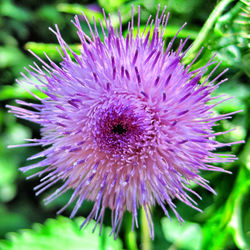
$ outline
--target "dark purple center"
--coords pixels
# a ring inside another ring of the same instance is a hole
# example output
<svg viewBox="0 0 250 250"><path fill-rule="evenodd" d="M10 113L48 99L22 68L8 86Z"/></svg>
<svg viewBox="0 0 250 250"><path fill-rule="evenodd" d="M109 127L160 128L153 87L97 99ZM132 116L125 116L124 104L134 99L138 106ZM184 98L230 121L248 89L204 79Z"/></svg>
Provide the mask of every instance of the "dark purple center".
<svg viewBox="0 0 250 250"><path fill-rule="evenodd" d="M93 138L99 149L104 152L109 154L109 156L115 159L122 159L127 162L130 161L130 157L144 153L152 143L153 138L155 137L154 120L149 108L136 97L132 96L125 96L125 97L117 95L112 99L108 99L101 103L100 106L95 107L93 115L93 124L91 133L93 134Z"/></svg>
<svg viewBox="0 0 250 250"><path fill-rule="evenodd" d="M124 125L118 124L113 126L112 132L116 134L120 134L120 135L125 133L128 131L122 126Z"/></svg>

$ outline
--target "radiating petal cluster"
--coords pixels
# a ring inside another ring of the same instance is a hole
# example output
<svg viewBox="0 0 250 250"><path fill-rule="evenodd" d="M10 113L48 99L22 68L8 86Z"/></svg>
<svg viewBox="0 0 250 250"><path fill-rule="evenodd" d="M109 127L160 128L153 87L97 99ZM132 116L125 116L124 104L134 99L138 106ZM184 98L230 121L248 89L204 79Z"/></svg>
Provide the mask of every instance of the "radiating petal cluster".
<svg viewBox="0 0 250 250"><path fill-rule="evenodd" d="M220 65L212 58L201 68L191 71L191 66L196 59L187 66L180 62L188 50L182 51L187 41L180 41L177 51L172 51L171 47L177 35L165 46L163 36L168 19L164 9L161 14L158 9L155 21L149 18L143 33L139 34L140 20L140 8L139 6L137 25L138 31L134 33L134 17L132 8L132 19L128 26L128 34L123 38L121 19L119 30L114 29L110 20L104 14L105 24L100 23L104 37L102 42L95 24L93 30L83 13L91 34L90 38L82 29L77 15L73 21L81 42L81 49L78 55L73 52L61 36L57 26L53 33L57 36L61 49L62 61L59 66L48 57L46 62L36 56L43 65L42 70L36 63L27 70L29 77L23 74L24 82L33 85L48 97L42 99L30 92L41 104L34 104L23 101L17 101L22 107L10 106L11 112L18 117L41 125L41 139L33 139L31 143L20 146L40 145L45 148L42 152L29 158L29 160L41 158L40 162L21 168L23 172L38 168L38 173L32 175L41 177L41 184L35 188L39 194L58 182L62 184L46 200L47 204L69 190L74 190L69 202L58 212L60 213L72 202L77 201L70 217L72 218L85 200L93 201L93 208L84 224L93 218L102 223L106 207L112 210L112 234L117 235L125 210L132 212L133 224L138 225L137 218L138 208L145 208L152 238L154 235L150 207L158 203L168 217L168 208L172 209L180 221L182 220L175 208L174 199L177 199L198 210L196 202L190 197L188 192L202 198L188 187L190 183L195 183L213 192L207 181L200 176L200 170L228 172L211 164L213 163L235 161L235 155L220 155L212 152L219 147L233 145L217 142L214 137L227 132L214 133L212 127L220 120L229 118L235 113L216 115L212 108L223 100L211 105L214 98L210 94L225 80L215 83L224 72L210 80L212 74ZM214 64L214 68L210 74L205 76L208 67ZM36 85L37 80L41 83Z"/></svg>

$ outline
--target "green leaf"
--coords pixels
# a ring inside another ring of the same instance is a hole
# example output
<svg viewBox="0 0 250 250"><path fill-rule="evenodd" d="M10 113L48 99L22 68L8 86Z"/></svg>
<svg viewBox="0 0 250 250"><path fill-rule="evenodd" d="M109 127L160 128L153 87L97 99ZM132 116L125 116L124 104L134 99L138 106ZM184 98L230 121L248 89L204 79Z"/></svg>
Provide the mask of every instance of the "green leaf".
<svg viewBox="0 0 250 250"><path fill-rule="evenodd" d="M95 20L101 19L101 21L105 21L104 20L102 13L95 11L85 7L85 6L78 4L71 4L65 3L61 3L57 5L57 9L61 12L65 12L66 13L80 15L81 15L83 11L84 13L90 22L91 23L93 23L93 18L94 16Z"/></svg>
<svg viewBox="0 0 250 250"><path fill-rule="evenodd" d="M1 46L0 49L0 68L3 68L15 65L20 64L21 61L26 60L25 56L22 53L17 47L9 46Z"/></svg>
<svg viewBox="0 0 250 250"><path fill-rule="evenodd" d="M242 207L243 201L249 197L250 179L250 172L242 166L240 173L238 175L235 187L230 197L230 199L227 203L226 209L226 213L231 214L231 218L229 224L228 222L228 226L232 231L233 236L237 246L241 249L249 249L250 245L250 239L249 234L247 237L248 232L244 233L242 222L243 222L242 213Z"/></svg>
<svg viewBox="0 0 250 250"><path fill-rule="evenodd" d="M0 179L0 202L7 202L13 199L16 193L17 188L15 184L18 174L18 166L20 162L19 154L13 154L13 150L8 149L7 146L10 145L22 144L25 139L31 137L30 129L22 125L15 123L15 118L9 114L5 114L4 118L4 126L8 126L4 134L0 138L0 174L1 172Z"/></svg>
<svg viewBox="0 0 250 250"><path fill-rule="evenodd" d="M163 218L161 221L162 226L164 235L167 241L171 242L174 245L170 248L177 249L193 250L197 250L201 249L202 237L202 233L201 228L198 223L184 222L181 226L177 219L173 219L171 222L168 218Z"/></svg>
<svg viewBox="0 0 250 250"><path fill-rule="evenodd" d="M167 26L163 35L163 40L167 38L171 38L174 37L179 30L180 28L180 26L171 25L167 25ZM197 29L196 28L190 29L185 29L181 30L177 37L180 38L186 38L190 35L190 39L194 39L197 37L198 33ZM139 29L139 33L141 36L143 32L145 28L145 26L143 25L141 25ZM153 33L152 30L154 30L155 25L152 25L151 31L149 38L149 39L153 39L152 38ZM137 27L134 27L133 32L134 36L136 36L137 32ZM145 35L148 32L150 27L148 26L145 31ZM127 30L125 34L126 36L127 34Z"/></svg>
<svg viewBox="0 0 250 250"><path fill-rule="evenodd" d="M0 15L6 16L10 17L19 21L29 21L31 13L23 8L17 7L17 6L13 4L11 0L3 0L1 1L0 10Z"/></svg>
<svg viewBox="0 0 250 250"><path fill-rule="evenodd" d="M245 166L247 163L244 161L249 154L250 141L248 141L242 152L240 156L239 162L244 163L240 165L240 170L229 197L226 201L224 206L217 210L215 214L207 221L203 227L203 236L204 234L203 247L205 249L228 249L234 248L233 240L239 249L249 249L250 238L249 237L249 226L243 225L245 220L243 214L243 204L249 196L250 180L250 172Z"/></svg>
<svg viewBox="0 0 250 250"><path fill-rule="evenodd" d="M242 70L246 73L249 78L250 78L250 52L248 53L243 55L242 60Z"/></svg>
<svg viewBox="0 0 250 250"><path fill-rule="evenodd" d="M223 15L218 18L216 23L215 26L214 31L216 35L226 39L225 40L229 42L227 45L232 44L236 44L240 47L245 47L245 48L249 47L249 13L248 7L249 3L244 3L244 1L237 1L236 4Z"/></svg>
<svg viewBox="0 0 250 250"><path fill-rule="evenodd" d="M44 52L53 60L60 60L60 56L57 50L57 47L62 54L62 51L59 45L60 44L44 43L29 42L25 44L25 49L29 49L31 50L37 55L42 58L45 58ZM80 52L81 45L79 44L75 44L73 45L69 45L72 50L76 53L79 54Z"/></svg>
<svg viewBox="0 0 250 250"><path fill-rule="evenodd" d="M184 58L184 61L187 63L191 61L195 56L197 52L198 51L199 51L202 46L203 43L207 41L209 36L211 33L210 32L215 23L217 19L221 14L226 7L233 1L231 0L220 0L214 8L212 12L208 18L200 31L191 48L187 53Z"/></svg>
<svg viewBox="0 0 250 250"><path fill-rule="evenodd" d="M213 96L218 96L224 94L228 96L233 96L234 98L220 104L215 107L215 110L220 113L227 113L232 112L238 110L245 110L246 108L245 100L246 100L250 98L250 90L249 86L241 84L239 81L233 80L231 80L223 84L217 89L214 91ZM217 100L213 101L217 103Z"/></svg>
<svg viewBox="0 0 250 250"><path fill-rule="evenodd" d="M250 139L248 139L248 140L245 144L244 148L241 152L240 156L239 161L242 166L245 166L249 173L250 171L250 153L249 155L250 149Z"/></svg>
<svg viewBox="0 0 250 250"><path fill-rule="evenodd" d="M240 50L237 46L233 45L228 45L230 46L225 46L221 48L216 51L217 55L217 56L222 63L223 66L239 66L241 61L241 54Z"/></svg>
<svg viewBox="0 0 250 250"><path fill-rule="evenodd" d="M62 12L69 13L69 14L82 15L82 11L86 16L91 25L94 25L93 18L94 17L98 28L99 24L99 18L102 23L105 29L106 26L104 18L102 12L95 11L85 7L85 6L78 4L61 3L57 5L57 9ZM131 17L131 6L129 5L130 6L123 5L122 7L121 5L121 10L122 22L124 23L128 21ZM110 13L112 11L107 11L111 14L110 15L111 21L114 28L118 26L119 24L119 19L118 12L116 12Z"/></svg>
<svg viewBox="0 0 250 250"><path fill-rule="evenodd" d="M1 88L0 89L0 100L15 99L22 99L24 98L35 99L28 91L18 84L15 84L11 86L4 86ZM38 80L33 77L30 77L30 79L34 84L35 85L25 84L24 84L26 88L36 95L41 98L43 98L47 97L45 94L40 91L41 90L36 89L35 84L39 85L39 84Z"/></svg>
<svg viewBox="0 0 250 250"><path fill-rule="evenodd" d="M247 62L242 61L247 59L246 56L243 60L243 57L249 49L249 17L248 15L249 11L247 5L244 1L236 1L232 8L229 9L225 14L218 18L214 30L214 37L212 42L211 40L211 46L218 56L222 61L224 66L230 66L236 68L243 69L249 75L249 63L247 66Z"/></svg>
<svg viewBox="0 0 250 250"><path fill-rule="evenodd" d="M10 33L4 30L0 30L0 42L4 44L6 44L11 47L13 47L17 46L18 43L15 37L13 36L11 35L13 34L8 34Z"/></svg>
<svg viewBox="0 0 250 250"><path fill-rule="evenodd" d="M15 85L13 86L4 86L0 88L0 99L1 101L9 99L24 98L29 98L30 96L30 95L26 90L19 87Z"/></svg>
<svg viewBox="0 0 250 250"><path fill-rule="evenodd" d="M169 0L167 3L168 11L173 12L180 14L188 14L192 13L197 6L198 4L199 6L199 1L195 0L188 0L190 1L182 0Z"/></svg>
<svg viewBox="0 0 250 250"><path fill-rule="evenodd" d="M37 16L41 19L50 23L57 23L58 25L62 22L64 18L62 14L59 12L58 12L57 8L53 5L43 5L37 12Z"/></svg>
<svg viewBox="0 0 250 250"><path fill-rule="evenodd" d="M223 210L223 208L219 209L217 209L217 210L211 218L204 224L202 228L203 236L202 246L201 249L211 250L224 249L233 249L234 244L227 229L223 226L221 224L224 215Z"/></svg>
<svg viewBox="0 0 250 250"><path fill-rule="evenodd" d="M74 250L89 249L87 250L106 249L108 250L115 249L119 250L122 249L122 244L119 238L115 240L111 237L108 237L106 234L110 232L110 228L103 227L102 236L99 236L99 225L97 226L96 231L92 234L92 230L95 224L92 220L86 229L80 229L80 226L85 218L79 218L72 220L62 216L60 216L56 219L48 219L44 225L39 224L35 224L32 229L24 229L17 233L7 233L7 240L0 241L0 249L11 250L42 250L46 249L55 250L61 249L59 250Z"/></svg>
<svg viewBox="0 0 250 250"><path fill-rule="evenodd" d="M109 12L113 11L117 9L127 1L125 0L98 0L98 4L102 7L108 12Z"/></svg>
<svg viewBox="0 0 250 250"><path fill-rule="evenodd" d="M30 128L27 127L17 123L13 123L13 125L11 126L9 125L6 135L7 135L5 139L6 145L13 144L19 144L24 142L24 139L30 138L31 137L31 133Z"/></svg>
<svg viewBox="0 0 250 250"><path fill-rule="evenodd" d="M16 189L15 182L17 175L17 160L14 158L8 157L10 156L6 154L2 154L0 160L0 173L1 171L0 180L0 201L5 202L9 201L14 197L16 193Z"/></svg>

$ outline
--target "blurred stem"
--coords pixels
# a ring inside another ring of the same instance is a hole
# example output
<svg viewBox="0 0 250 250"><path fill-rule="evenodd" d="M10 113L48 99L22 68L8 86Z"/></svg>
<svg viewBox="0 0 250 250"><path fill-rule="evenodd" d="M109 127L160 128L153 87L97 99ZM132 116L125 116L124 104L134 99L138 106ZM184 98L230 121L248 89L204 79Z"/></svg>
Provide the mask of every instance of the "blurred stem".
<svg viewBox="0 0 250 250"><path fill-rule="evenodd" d="M142 250L151 250L151 241L149 227L145 211L142 207L140 211L141 215L141 240Z"/></svg>
<svg viewBox="0 0 250 250"><path fill-rule="evenodd" d="M126 234L125 236L128 247L129 250L138 250L136 239L136 235L135 231L131 231L132 223L132 216L130 213L130 219L129 217L126 221Z"/></svg>
<svg viewBox="0 0 250 250"><path fill-rule="evenodd" d="M233 0L220 0L208 18L200 31L191 48L186 55L184 61L186 63L190 62L195 56L197 52L201 47L202 43L204 42L213 26L216 20L221 14L224 10Z"/></svg>

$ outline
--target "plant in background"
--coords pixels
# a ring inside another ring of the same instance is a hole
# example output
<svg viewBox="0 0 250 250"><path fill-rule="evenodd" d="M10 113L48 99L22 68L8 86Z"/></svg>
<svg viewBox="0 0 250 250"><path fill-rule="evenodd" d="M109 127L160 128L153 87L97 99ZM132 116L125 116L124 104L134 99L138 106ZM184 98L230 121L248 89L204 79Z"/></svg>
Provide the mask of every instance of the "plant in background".
<svg viewBox="0 0 250 250"><path fill-rule="evenodd" d="M189 196L189 192L201 199L199 195L191 189L190 184L195 183L215 193L206 180L199 175L202 170L228 172L212 163L235 161L236 157L230 154L222 154L213 152L218 148L231 145L242 141L224 143L216 141L215 136L230 132L228 131L214 133L213 128L217 121L229 118L238 111L218 115L212 110L215 106L231 98L215 97L210 96L226 79L215 82L223 75L224 71L212 79L212 75L220 64L215 61L213 57L203 66L195 70L190 70L201 51L189 65L183 65L182 60L189 49L184 50L188 37L185 41L181 40L177 51L170 50L178 34L178 32L166 47L163 38L169 15L165 13L165 7L161 14L159 7L155 20L149 19L143 32L139 33L140 21L140 6L138 10L137 32L134 32L133 6L132 17L126 37L122 36L121 15L119 30L114 29L111 20L104 15L105 24L100 23L105 41L101 41L96 25L92 29L85 15L83 15L90 29L91 38L83 32L77 15L73 21L81 42L81 50L77 55L62 38L57 26L52 32L57 36L61 49L62 62L58 66L48 57L48 64L34 54L43 64L43 70L36 63L27 70L29 76L23 75L25 84L31 84L47 96L43 99L30 92L41 104L29 103L20 100L16 102L24 107L8 106L17 117L37 123L41 125L41 139L30 139L31 143L18 146L41 146L45 148L42 152L29 158L31 160L43 157L40 162L21 168L23 172L39 168L39 171L30 177L42 176L40 185L35 188L39 194L58 182L63 181L62 185L44 201L48 203L72 188L73 193L69 201L58 213L62 212L68 205L77 200L70 217L74 217L84 200L94 201L93 209L82 225L83 226L93 218L102 224L106 207L112 210L112 234L116 237L122 222L123 215L126 210L132 212L132 228L138 227L137 212L140 207L144 209L147 217L151 237L154 237L153 221L149 209L157 203L169 217L168 207L174 212L180 222L184 221L176 210L174 199L178 199L193 208L200 211L197 203ZM213 70L206 76L207 68L214 64Z"/></svg>

